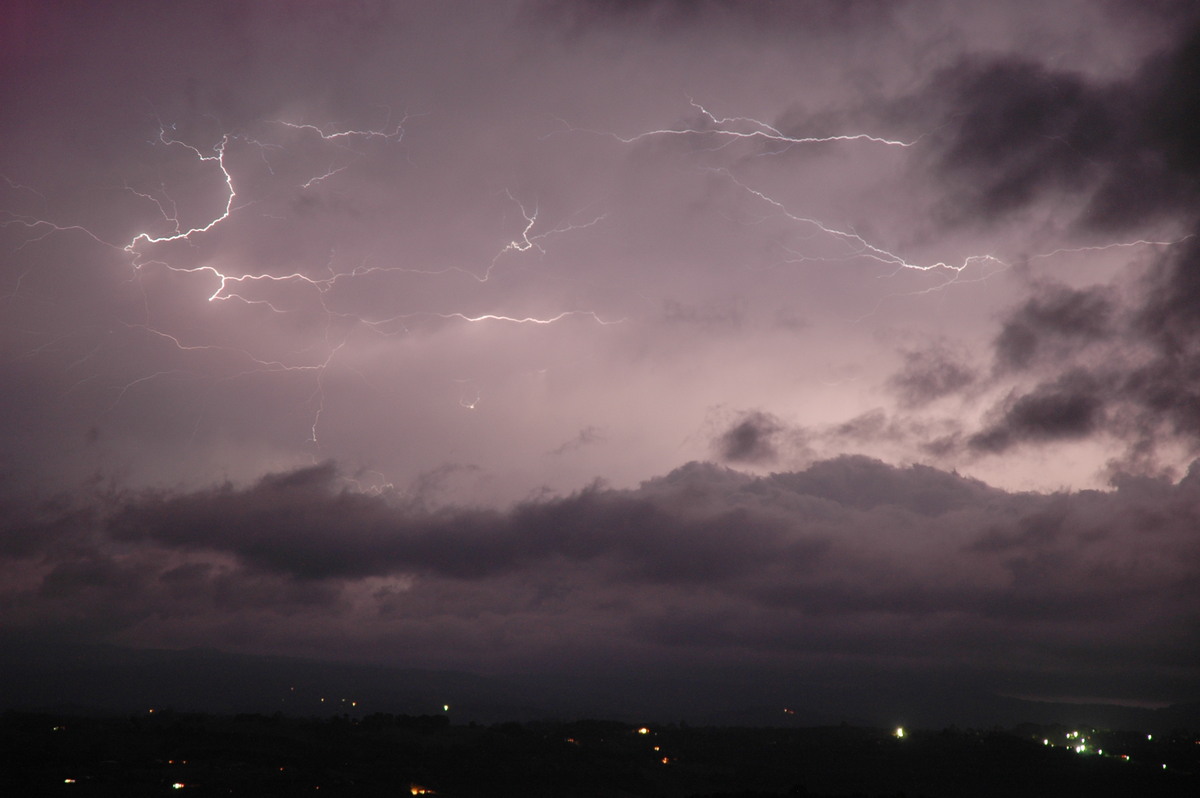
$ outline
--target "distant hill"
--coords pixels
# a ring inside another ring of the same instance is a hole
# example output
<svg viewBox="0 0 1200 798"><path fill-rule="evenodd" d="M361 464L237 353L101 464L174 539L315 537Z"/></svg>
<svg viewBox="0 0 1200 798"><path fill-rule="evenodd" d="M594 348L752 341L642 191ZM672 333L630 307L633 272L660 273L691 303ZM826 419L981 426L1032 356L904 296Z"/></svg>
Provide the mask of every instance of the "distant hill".
<svg viewBox="0 0 1200 798"><path fill-rule="evenodd" d="M727 670L654 673L531 674L499 676L280 657L233 654L210 649L168 650L134 649L105 645L40 645L27 642L0 647L0 708L101 713L148 712L150 708L220 713L279 712L292 716L364 715L376 712L448 715L455 723L594 717L636 722L678 722L730 726L808 726L847 723L880 727L903 725L922 728L1011 726L1026 722L1166 732L1178 728L1200 729L1200 702L1155 709L1112 705L1041 702L1001 696L968 684L948 685L945 679L863 673L837 683Z"/></svg>

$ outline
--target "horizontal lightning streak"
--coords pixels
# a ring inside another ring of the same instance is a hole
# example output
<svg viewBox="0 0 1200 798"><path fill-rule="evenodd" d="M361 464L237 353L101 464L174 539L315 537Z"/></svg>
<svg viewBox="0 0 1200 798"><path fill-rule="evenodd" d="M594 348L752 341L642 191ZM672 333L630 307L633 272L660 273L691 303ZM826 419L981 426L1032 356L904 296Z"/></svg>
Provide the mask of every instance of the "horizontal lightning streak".
<svg viewBox="0 0 1200 798"><path fill-rule="evenodd" d="M942 290L951 285L981 282L1011 268L1008 262L994 254L972 254L955 263L942 260L926 263L915 262L866 239L852 229L839 229L816 218L795 214L781 201L739 180L728 168L702 166L702 170L721 175L745 192L771 206L780 214L791 221L812 227L814 235L822 234L844 244L848 250L841 256L808 256L789 248L784 249L798 257L788 263L815 262L843 262L862 257L892 267L891 277L905 270L925 272L944 271L948 273L945 279L933 286L897 295L915 296ZM854 133L823 136L790 136L771 124L750 117L720 117L689 97L689 103L707 123L698 127L660 128L625 137L612 132L584 131L607 136L628 145L654 137L717 136L727 140L713 150L720 150L737 140L758 139L788 146L840 142L864 142L904 148L915 146L924 136L907 141L866 133ZM1106 250L1114 247L1167 246L1186 240L1182 238L1174 241L1153 241L1144 239L1075 248L1062 248L1032 256L1030 260L1048 258L1065 253ZM979 276L967 279L964 273L982 266L993 266ZM567 125L568 131L580 130Z"/></svg>
<svg viewBox="0 0 1200 798"><path fill-rule="evenodd" d="M527 317L515 317L492 314L485 314L477 316L471 316L461 313L437 314L427 314L446 319L451 319L455 318L474 323L489 321L497 321L521 324L528 324L545 325L554 323L568 317L577 316L585 316L591 318L601 325L609 325L622 323L628 319L606 320L593 311L565 311L547 318Z"/></svg>
<svg viewBox="0 0 1200 798"><path fill-rule="evenodd" d="M395 126L391 131L366 129L367 130L354 130L354 129L328 133L316 125L290 122L283 120L271 120L276 124L297 130L303 130L315 132L322 139L328 141L335 141L345 138L381 139L398 141L403 139L404 131L404 125L408 118L407 113Z"/></svg>
<svg viewBox="0 0 1200 798"><path fill-rule="evenodd" d="M1115 248L1126 248L1142 246L1159 246L1166 247L1173 246L1193 238L1194 234L1189 234L1177 239L1161 241L1141 239L1128 242L1120 242L1071 248L1060 248L1046 253L1042 253L1030 256L1029 260L1045 259L1064 254L1074 254L1084 252L1103 251Z"/></svg>
<svg viewBox="0 0 1200 798"><path fill-rule="evenodd" d="M989 262L1008 266L993 254L967 256L958 266L941 261L927 264L914 263L897 254L869 242L859 234L849 230L842 230L829 226L817 219L798 215L789 210L782 202L741 182L726 168L709 168L705 170L722 175L741 189L775 208L784 216L792 221L809 225L826 234L849 245L851 249L845 257L840 259L804 256L793 262L839 260L863 257L900 269L927 271L944 269L959 273L974 264Z"/></svg>
<svg viewBox="0 0 1200 798"><path fill-rule="evenodd" d="M700 112L710 124L704 127L663 128L646 131L625 137L612 132L576 128L563 121L568 132L585 132L612 138L624 144L632 144L646 139L658 137L689 137L706 136L728 139L722 147L739 140L759 140L787 146L810 144L849 142L866 142L903 148L913 147L920 140L907 141L866 133L836 134L821 136L791 136L764 122L746 117L717 117L701 105L689 99L689 104ZM738 123L749 126L749 130L739 130L733 126Z"/></svg>

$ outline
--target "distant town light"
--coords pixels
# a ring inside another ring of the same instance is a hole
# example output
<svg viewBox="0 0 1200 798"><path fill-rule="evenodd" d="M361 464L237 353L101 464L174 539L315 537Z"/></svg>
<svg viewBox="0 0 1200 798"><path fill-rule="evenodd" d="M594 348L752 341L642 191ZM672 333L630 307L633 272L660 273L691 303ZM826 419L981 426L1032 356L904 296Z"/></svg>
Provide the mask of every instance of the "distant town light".
<svg viewBox="0 0 1200 798"><path fill-rule="evenodd" d="M1152 734L1147 734L1147 739L1148 741L1152 740Z"/></svg>
<svg viewBox="0 0 1200 798"><path fill-rule="evenodd" d="M650 729L646 727L640 727L636 732L641 735L646 735L650 733Z"/></svg>
<svg viewBox="0 0 1200 798"><path fill-rule="evenodd" d="M903 738L905 735L905 731L903 727L899 727L894 731L894 736L898 738Z"/></svg>
<svg viewBox="0 0 1200 798"><path fill-rule="evenodd" d="M662 764L666 765L670 763L670 758L666 756L663 756L661 760ZM1164 767L1165 769L1165 764Z"/></svg>
<svg viewBox="0 0 1200 798"><path fill-rule="evenodd" d="M177 790L182 789L186 786L185 784L180 782L177 782L172 784L172 788Z"/></svg>
<svg viewBox="0 0 1200 798"><path fill-rule="evenodd" d="M443 707L443 711L444 711L448 712L450 709L450 705L448 704L444 704Z"/></svg>
<svg viewBox="0 0 1200 798"><path fill-rule="evenodd" d="M65 778L64 781L65 784L72 784L76 783L76 780L72 778Z"/></svg>
<svg viewBox="0 0 1200 798"><path fill-rule="evenodd" d="M1050 744L1048 739L1043 739L1043 745L1049 746L1048 745Z"/></svg>

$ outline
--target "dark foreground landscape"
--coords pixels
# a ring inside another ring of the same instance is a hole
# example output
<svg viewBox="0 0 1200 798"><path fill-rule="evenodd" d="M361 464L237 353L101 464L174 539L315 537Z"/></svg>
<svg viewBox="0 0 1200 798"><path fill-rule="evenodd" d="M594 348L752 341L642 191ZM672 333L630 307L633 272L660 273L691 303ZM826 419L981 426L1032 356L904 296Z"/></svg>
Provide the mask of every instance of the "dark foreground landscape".
<svg viewBox="0 0 1200 798"><path fill-rule="evenodd" d="M741 796L907 796L1196 796L1200 791L1200 734L1181 730L1169 735L1027 725L1005 730L889 730L845 725L810 728L691 727L678 724L637 726L611 721L542 722L454 725L446 715L336 715L318 719L256 714L220 716L159 711L119 717L74 717L9 711L0 719L0 750L4 751L0 793L13 796L286 795L308 794L369 796L435 794L443 796L662 796Z"/></svg>

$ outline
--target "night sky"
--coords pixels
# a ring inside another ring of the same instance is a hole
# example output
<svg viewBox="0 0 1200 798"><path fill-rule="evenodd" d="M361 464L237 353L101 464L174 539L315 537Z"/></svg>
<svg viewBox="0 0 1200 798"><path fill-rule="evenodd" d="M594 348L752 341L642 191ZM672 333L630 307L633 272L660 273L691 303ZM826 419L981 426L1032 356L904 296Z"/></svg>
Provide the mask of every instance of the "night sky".
<svg viewBox="0 0 1200 798"><path fill-rule="evenodd" d="M1111 2L175 2L71 3L24 0L5 4L0 63L0 634L27 639L300 656L486 673L729 668L744 674L927 673L972 679L1006 695L1161 704L1195 698L1200 675L1200 384L1200 18L1193 3Z"/></svg>

